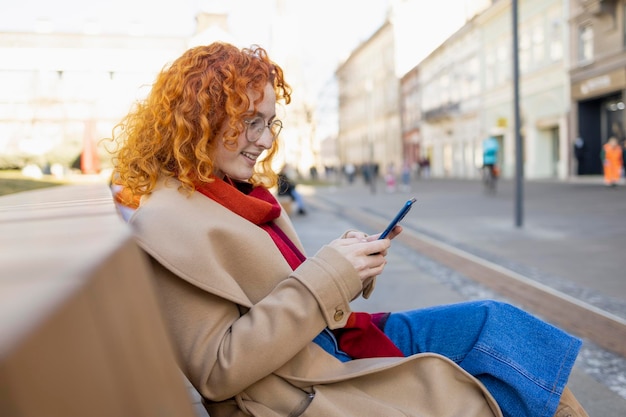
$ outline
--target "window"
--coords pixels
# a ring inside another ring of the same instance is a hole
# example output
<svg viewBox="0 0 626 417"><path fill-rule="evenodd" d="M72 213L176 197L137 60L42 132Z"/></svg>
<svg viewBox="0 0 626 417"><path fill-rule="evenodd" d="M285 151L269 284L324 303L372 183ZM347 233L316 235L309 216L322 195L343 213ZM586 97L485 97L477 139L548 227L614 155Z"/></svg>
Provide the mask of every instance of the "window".
<svg viewBox="0 0 626 417"><path fill-rule="evenodd" d="M511 79L512 74L512 70L511 59L512 50L509 45L510 39L511 38L501 41L497 49L497 83L500 84L504 83Z"/></svg>
<svg viewBox="0 0 626 417"><path fill-rule="evenodd" d="M519 35L519 67L521 73L526 73L530 69L531 63L531 38L530 34L526 31L522 31Z"/></svg>
<svg viewBox="0 0 626 417"><path fill-rule="evenodd" d="M486 61L485 82L486 88L490 89L494 87L496 83L495 82L495 61L496 61L494 48L490 50L485 53L486 56L485 61Z"/></svg>
<svg viewBox="0 0 626 417"><path fill-rule="evenodd" d="M550 25L551 34L550 45L550 57L552 61L557 61L563 59L563 43L561 38L562 36L562 21L558 18L552 18Z"/></svg>
<svg viewBox="0 0 626 417"><path fill-rule="evenodd" d="M533 65L535 68L539 66L543 63L545 53L544 52L545 45L544 28L539 24L533 28L532 37L532 57Z"/></svg>
<svg viewBox="0 0 626 417"><path fill-rule="evenodd" d="M579 54L578 58L579 62L590 62L593 58L593 37L594 39L593 29L591 25L585 25L580 28L579 35Z"/></svg>

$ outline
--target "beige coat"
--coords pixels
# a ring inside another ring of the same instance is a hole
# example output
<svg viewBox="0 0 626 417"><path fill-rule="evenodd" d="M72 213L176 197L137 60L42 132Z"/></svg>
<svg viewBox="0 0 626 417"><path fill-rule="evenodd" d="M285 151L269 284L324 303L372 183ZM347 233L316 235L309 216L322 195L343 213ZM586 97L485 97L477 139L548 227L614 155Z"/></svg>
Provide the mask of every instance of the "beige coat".
<svg viewBox="0 0 626 417"><path fill-rule="evenodd" d="M350 312L350 301L361 293L362 287L356 272L349 262L331 247L323 247L315 256L309 257L297 270L292 271L266 232L199 193L187 197L178 191L176 182L166 185L161 184L150 197L144 199L140 208L130 220L139 244L154 260L156 286L179 357L180 367L205 400L211 417L234 416L309 416L324 417L411 416L428 417L463 416L502 416L492 397L478 381L446 358L433 354L421 354L406 358L386 358L364 359L341 363L311 341L326 327L333 329L343 327ZM283 215L275 222L302 249L289 218Z"/></svg>

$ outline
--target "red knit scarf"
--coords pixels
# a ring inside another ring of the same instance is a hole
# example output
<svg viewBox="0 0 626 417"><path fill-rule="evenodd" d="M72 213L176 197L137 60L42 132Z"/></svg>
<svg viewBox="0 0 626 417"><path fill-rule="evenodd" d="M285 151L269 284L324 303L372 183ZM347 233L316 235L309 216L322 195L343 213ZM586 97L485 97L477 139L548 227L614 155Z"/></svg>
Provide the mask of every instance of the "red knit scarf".
<svg viewBox="0 0 626 417"><path fill-rule="evenodd" d="M272 221L279 217L281 210L280 205L271 193L265 187L252 187L249 183L234 182L230 183L216 178L214 182L196 184L197 191L210 198L236 214L263 228L270 236L290 266L294 270L306 259L304 255L279 227ZM352 312L345 327L334 331L341 349L353 358L404 356L401 352L381 330L388 314L384 313L370 314L362 312Z"/></svg>
<svg viewBox="0 0 626 417"><path fill-rule="evenodd" d="M270 236L292 269L296 269L306 258L301 252L285 234L273 221L280 216L281 206L270 192L264 187L253 187L247 183L236 183L230 184L220 179L216 179L211 183L196 184L196 188L199 192L212 199L236 214L263 228Z"/></svg>

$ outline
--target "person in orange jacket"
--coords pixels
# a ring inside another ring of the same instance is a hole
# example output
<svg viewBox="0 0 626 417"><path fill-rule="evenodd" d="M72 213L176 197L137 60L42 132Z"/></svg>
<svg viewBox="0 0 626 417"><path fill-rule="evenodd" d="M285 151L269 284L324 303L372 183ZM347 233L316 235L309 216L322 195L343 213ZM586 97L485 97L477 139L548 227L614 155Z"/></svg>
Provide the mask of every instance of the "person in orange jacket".
<svg viewBox="0 0 626 417"><path fill-rule="evenodd" d="M615 187L620 179L623 163L622 149L618 142L616 137L610 137L606 144L602 147L601 157L603 162L604 176L604 182L606 186Z"/></svg>

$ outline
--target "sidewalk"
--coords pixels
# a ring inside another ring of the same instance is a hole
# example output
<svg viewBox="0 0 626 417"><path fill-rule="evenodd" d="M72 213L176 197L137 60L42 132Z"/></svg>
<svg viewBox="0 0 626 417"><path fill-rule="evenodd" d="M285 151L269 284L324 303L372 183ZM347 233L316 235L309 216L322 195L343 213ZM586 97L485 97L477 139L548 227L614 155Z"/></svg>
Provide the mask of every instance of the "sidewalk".
<svg viewBox="0 0 626 417"><path fill-rule="evenodd" d="M307 216L294 215L292 219L308 253L313 254L323 245L350 228L359 228L368 233L377 233L352 218L349 210L342 212L342 208L351 207L391 219L407 197L416 196L419 202L401 224L408 230L414 230L496 263L618 315L626 318L626 286L623 250L626 246L626 189L608 190L596 182L572 183L535 182L525 184L525 215L523 227L518 229L514 226L513 185L505 182L500 184L496 196L484 195L478 181L428 180L414 183L412 192L386 193L380 184L375 194L362 184L339 187L300 187L309 208ZM394 242L388 257L388 264L371 298L354 302L355 309L365 311L400 310L481 298L503 299L498 294L435 262L400 243ZM621 416L626 408L626 359L602 350L587 341L569 383L591 416Z"/></svg>
<svg viewBox="0 0 626 417"><path fill-rule="evenodd" d="M519 228L515 227L514 191L512 182L502 182L495 196L485 195L478 181L433 179L414 183L411 192L386 193L381 185L375 194L362 184L339 187L321 187L303 190L314 203L338 207L353 207L390 219L409 196L417 197L417 204L402 223L404 227L437 239L513 270L626 319L626 191L626 187L608 190L598 182L525 182L523 192L523 225ZM342 219L349 224L349 218Z"/></svg>

